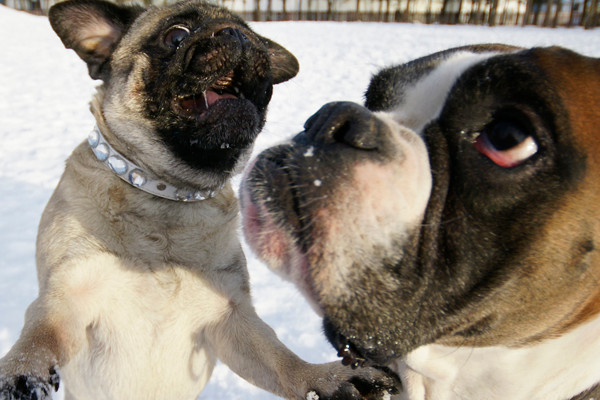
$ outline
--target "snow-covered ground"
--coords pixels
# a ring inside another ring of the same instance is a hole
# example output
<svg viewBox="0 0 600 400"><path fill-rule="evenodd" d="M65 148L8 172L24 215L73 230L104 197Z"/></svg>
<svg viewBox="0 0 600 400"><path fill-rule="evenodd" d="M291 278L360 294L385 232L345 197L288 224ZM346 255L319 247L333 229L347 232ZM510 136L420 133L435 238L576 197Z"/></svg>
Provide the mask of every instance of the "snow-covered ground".
<svg viewBox="0 0 600 400"><path fill-rule="evenodd" d="M34 258L36 229L42 210L62 172L64 161L74 147L86 137L94 122L88 110L88 102L96 84L88 77L86 67L72 51L66 51L52 31L46 18L27 15L0 6L0 356L4 355L18 337L26 307L38 295ZM301 130L304 121L326 102L337 100L361 101L370 76L380 68L453 46L485 42L500 42L525 46L540 45L562 45L591 56L600 56L600 32L596 30L505 27L437 26L399 24L286 22L252 24L257 31L281 43L295 54L301 63L301 72L295 79L277 87L270 108L267 124L256 145L258 151ZM320 321L295 289L270 272L247 250L255 305L259 314L275 329L281 340L302 357L313 362L335 360L335 353L321 335ZM223 365L219 365L200 399L271 399L275 397L244 382Z"/></svg>

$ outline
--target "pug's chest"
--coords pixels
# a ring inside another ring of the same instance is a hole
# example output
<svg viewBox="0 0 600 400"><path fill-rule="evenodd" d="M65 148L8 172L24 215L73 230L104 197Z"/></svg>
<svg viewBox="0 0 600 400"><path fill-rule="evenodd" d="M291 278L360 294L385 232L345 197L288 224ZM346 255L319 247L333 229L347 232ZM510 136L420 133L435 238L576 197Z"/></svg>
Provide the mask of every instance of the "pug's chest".
<svg viewBox="0 0 600 400"><path fill-rule="evenodd" d="M156 399L195 399L206 383L216 362L216 357L211 344L203 332L207 325L216 323L226 314L229 306L227 294L215 290L203 275L175 266L165 266L163 270L151 272L126 269L115 266L109 278L95 288L99 291L93 297L82 301L93 301L96 309L85 328L84 344L79 352L60 372L68 392L76 399L109 399L113 400L139 398Z"/></svg>

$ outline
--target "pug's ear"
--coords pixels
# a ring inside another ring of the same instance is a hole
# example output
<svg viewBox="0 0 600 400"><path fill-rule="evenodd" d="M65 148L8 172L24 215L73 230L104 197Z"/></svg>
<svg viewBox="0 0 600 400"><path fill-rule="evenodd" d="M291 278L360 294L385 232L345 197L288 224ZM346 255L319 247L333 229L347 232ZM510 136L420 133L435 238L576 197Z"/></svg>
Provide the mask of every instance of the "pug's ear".
<svg viewBox="0 0 600 400"><path fill-rule="evenodd" d="M78 54L81 59L87 63L90 76L94 79L101 79L106 80L110 74L109 60L117 44L134 20L145 10L140 6L121 6L102 0L69 0L55 4L49 9L49 19L52 27L62 41L66 48L71 48Z"/></svg>
<svg viewBox="0 0 600 400"><path fill-rule="evenodd" d="M261 37L261 39L269 51L271 66L273 74L274 84L277 84L288 80L296 76L299 71L299 63L295 56L283 47L267 38Z"/></svg>

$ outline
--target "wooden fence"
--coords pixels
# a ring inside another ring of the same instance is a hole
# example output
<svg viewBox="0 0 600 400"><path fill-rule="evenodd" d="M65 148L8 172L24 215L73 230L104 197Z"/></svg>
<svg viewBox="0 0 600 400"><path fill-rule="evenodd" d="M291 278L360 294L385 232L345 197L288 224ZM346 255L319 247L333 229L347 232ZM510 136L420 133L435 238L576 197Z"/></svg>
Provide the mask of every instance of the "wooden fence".
<svg viewBox="0 0 600 400"><path fill-rule="evenodd" d="M569 27L578 26L592 28L600 26L600 0L211 0L229 8L251 21L309 20L320 21L365 21L419 23L495 25L533 25L549 27L565 26ZM0 4L43 15L56 0L0 0ZM148 5L153 2L161 4L168 3L175 0L141 0Z"/></svg>

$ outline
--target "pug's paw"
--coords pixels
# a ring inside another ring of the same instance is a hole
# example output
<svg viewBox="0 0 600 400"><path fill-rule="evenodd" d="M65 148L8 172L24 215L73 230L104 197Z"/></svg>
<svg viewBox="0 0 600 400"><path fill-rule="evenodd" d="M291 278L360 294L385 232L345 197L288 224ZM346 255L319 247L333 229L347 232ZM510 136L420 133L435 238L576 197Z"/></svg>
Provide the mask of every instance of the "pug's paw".
<svg viewBox="0 0 600 400"><path fill-rule="evenodd" d="M60 378L55 368L50 368L48 377L44 378L28 375L6 376L0 375L0 400L52 400L52 390L57 391L59 386Z"/></svg>
<svg viewBox="0 0 600 400"><path fill-rule="evenodd" d="M391 400L393 395L399 394L402 387L400 379L394 372L387 368L383 367L366 367L350 369L344 366L344 370L334 372L328 379L324 378L317 380L306 393L305 400Z"/></svg>

